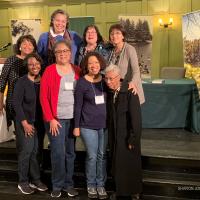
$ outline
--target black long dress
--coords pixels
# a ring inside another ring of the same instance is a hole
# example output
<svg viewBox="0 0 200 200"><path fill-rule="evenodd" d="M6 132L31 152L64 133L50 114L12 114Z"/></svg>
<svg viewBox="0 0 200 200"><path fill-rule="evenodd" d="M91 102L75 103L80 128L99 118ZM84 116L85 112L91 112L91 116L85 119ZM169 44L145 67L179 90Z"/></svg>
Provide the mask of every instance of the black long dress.
<svg viewBox="0 0 200 200"><path fill-rule="evenodd" d="M108 97L107 102L108 108L108 125L109 141L112 163L112 173L114 177L115 181L116 189L116 195L121 196L127 196L135 194L141 193L142 189L142 179L141 156L141 144L140 140L141 136L141 110L138 95L134 95L131 91L128 91L128 83L123 84L114 102L114 92L108 92ZM128 143L134 145L134 149L129 151L128 147Z"/></svg>

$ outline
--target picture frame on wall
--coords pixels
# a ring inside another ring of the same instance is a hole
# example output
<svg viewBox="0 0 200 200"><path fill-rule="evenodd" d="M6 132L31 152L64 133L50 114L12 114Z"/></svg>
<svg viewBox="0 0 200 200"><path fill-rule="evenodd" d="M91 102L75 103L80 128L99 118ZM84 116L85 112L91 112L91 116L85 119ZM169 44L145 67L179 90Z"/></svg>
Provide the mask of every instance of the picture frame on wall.
<svg viewBox="0 0 200 200"><path fill-rule="evenodd" d="M199 11L191 12L183 15L182 18L182 27L183 45L184 65L185 69L186 67L186 72L185 77L194 79L196 82L197 86L199 90L199 95L200 93L200 50L199 45L200 47L200 9Z"/></svg>
<svg viewBox="0 0 200 200"><path fill-rule="evenodd" d="M12 44L14 45L20 36L30 34L35 38L36 42L37 42L41 33L41 19L12 19L11 22L11 28Z"/></svg>
<svg viewBox="0 0 200 200"><path fill-rule="evenodd" d="M153 30L153 17L151 16L131 16L119 15L119 20L123 27L125 28L127 35L126 40L127 38L127 42L135 47L137 53L139 66L141 74L141 78L144 79L150 79L151 77L151 71L152 51Z"/></svg>

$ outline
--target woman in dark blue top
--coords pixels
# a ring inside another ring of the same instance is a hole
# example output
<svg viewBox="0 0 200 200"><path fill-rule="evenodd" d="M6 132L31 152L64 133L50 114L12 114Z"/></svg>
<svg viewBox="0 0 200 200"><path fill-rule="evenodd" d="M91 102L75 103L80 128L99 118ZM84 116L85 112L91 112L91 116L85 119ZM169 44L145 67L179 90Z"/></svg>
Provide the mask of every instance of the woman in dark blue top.
<svg viewBox="0 0 200 200"><path fill-rule="evenodd" d="M37 54L33 53L28 55L25 59L25 65L28 70L28 74L24 75L23 77L19 78L14 89L13 98L13 106L16 114L15 118L16 132L16 142L18 157L18 170L19 182L18 187L23 194L30 194L34 192L34 189L38 189L40 191L45 191L48 189L40 180L40 172L39 165L37 160L38 146L38 138L37 134L40 134L38 126L42 121L41 115L42 117L41 109L39 101L39 96L40 78L39 73L41 69L41 64L42 60Z"/></svg>
<svg viewBox="0 0 200 200"><path fill-rule="evenodd" d="M95 198L104 199L108 197L104 187L106 179L106 160L107 134L104 130L106 126L106 118L105 85L99 70L105 67L105 62L103 58L96 52L91 52L87 54L82 62L82 76L77 83L75 94L75 122L74 135L77 136L81 135L81 137L85 145L87 153L86 164L87 188L89 198Z"/></svg>

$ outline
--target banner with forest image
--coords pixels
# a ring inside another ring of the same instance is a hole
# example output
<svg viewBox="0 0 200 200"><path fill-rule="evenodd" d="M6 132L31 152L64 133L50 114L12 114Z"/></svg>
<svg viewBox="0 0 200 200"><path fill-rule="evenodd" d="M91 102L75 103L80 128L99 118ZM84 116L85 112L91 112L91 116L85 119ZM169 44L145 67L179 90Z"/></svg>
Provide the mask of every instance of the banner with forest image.
<svg viewBox="0 0 200 200"><path fill-rule="evenodd" d="M139 65L141 73L141 77L144 79L145 78L151 78L151 68L152 48L152 37L153 31L152 17L150 16L124 16L120 15L119 18L120 22L125 29L127 34L127 42L135 47L137 52Z"/></svg>
<svg viewBox="0 0 200 200"><path fill-rule="evenodd" d="M193 78L196 82L199 89L200 87L200 11L197 11L183 15L182 20L183 40L184 63L184 65L185 69L186 67L186 75L184 75L188 78Z"/></svg>

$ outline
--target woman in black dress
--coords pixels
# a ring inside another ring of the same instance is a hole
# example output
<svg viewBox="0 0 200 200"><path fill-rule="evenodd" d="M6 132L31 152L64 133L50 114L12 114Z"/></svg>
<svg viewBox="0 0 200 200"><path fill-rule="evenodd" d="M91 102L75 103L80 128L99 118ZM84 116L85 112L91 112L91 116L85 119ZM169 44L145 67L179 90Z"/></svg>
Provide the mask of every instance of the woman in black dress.
<svg viewBox="0 0 200 200"><path fill-rule="evenodd" d="M121 84L120 79L120 70L118 66L111 64L105 70L105 80L107 85L111 90L107 95L107 102L108 124L108 129L110 149L112 161L112 173L114 177L116 188L116 193L117 199L129 198L133 197L133 199L139 199L139 195L142 190L142 179L141 156L141 145L140 141L141 133L141 110L138 95L134 95L131 90L128 90L128 82L123 81Z"/></svg>

